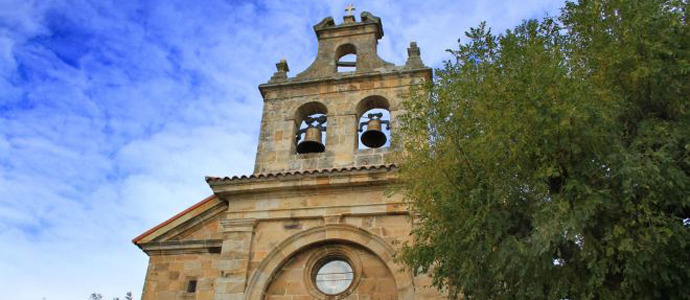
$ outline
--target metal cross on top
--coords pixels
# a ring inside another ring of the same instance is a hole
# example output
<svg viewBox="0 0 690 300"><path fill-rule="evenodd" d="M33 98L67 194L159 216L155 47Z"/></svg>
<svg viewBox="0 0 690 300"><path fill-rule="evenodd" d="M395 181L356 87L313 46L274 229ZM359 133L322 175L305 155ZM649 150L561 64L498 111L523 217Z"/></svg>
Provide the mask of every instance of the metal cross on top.
<svg viewBox="0 0 690 300"><path fill-rule="evenodd" d="M353 4L349 4L345 9L346 13L347 11L347 16L352 16L353 11L357 10L356 9Z"/></svg>

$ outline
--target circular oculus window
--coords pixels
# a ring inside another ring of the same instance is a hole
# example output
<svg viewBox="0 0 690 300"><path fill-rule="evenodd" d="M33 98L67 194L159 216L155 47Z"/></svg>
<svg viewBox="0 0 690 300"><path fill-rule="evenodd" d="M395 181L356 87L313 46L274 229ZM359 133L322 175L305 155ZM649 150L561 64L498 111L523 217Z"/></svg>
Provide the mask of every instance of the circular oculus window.
<svg viewBox="0 0 690 300"><path fill-rule="evenodd" d="M319 267L314 279L315 284L318 290L327 295L336 295L348 290L354 279L354 272L352 266L346 261L342 259L335 259L328 261Z"/></svg>

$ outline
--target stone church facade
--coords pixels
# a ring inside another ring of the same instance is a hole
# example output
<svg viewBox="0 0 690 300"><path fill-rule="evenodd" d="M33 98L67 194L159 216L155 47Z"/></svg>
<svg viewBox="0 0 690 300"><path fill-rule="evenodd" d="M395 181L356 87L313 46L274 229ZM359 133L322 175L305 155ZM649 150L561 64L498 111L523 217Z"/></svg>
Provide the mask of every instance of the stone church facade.
<svg viewBox="0 0 690 300"><path fill-rule="evenodd" d="M234 177L206 177L214 194L133 240L150 258L142 299L169 299L439 299L443 296L431 287L427 276L416 276L394 259L403 242L409 242L412 217L399 195L386 195L387 188L396 180L397 166L393 160L396 146L385 141L396 128L396 119L401 113L401 100L410 87L431 79L432 71L423 65L416 43L410 43L406 65L396 66L381 59L377 53L377 42L384 34L380 19L364 11L358 21L352 16L346 16L340 25L329 17L314 26L318 42L318 53L314 62L303 72L293 77L288 76L289 67L284 60L277 64L277 71L268 82L259 86L264 102L262 121L254 173L248 176ZM359 135L368 135L372 138L365 147ZM343 57L355 57L353 61L344 61Z"/></svg>

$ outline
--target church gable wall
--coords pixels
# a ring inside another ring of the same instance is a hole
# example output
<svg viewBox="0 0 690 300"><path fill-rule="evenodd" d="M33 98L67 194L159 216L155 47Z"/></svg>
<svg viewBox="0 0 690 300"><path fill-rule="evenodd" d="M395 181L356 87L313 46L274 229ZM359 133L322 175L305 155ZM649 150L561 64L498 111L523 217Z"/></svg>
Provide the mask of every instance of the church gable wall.
<svg viewBox="0 0 690 300"><path fill-rule="evenodd" d="M206 220L194 227L189 229L178 236L174 237L174 239L181 240L197 240L218 239L222 239L222 233L219 228L219 221L222 217L222 214L220 214L208 220Z"/></svg>
<svg viewBox="0 0 690 300"><path fill-rule="evenodd" d="M219 223L227 209L227 205L224 203L219 201L216 205L209 207L194 217L190 218L174 227L170 228L165 232L153 239L154 242L164 243L167 241L179 241L183 240L188 241L197 240L217 240L222 239L222 234L219 228Z"/></svg>

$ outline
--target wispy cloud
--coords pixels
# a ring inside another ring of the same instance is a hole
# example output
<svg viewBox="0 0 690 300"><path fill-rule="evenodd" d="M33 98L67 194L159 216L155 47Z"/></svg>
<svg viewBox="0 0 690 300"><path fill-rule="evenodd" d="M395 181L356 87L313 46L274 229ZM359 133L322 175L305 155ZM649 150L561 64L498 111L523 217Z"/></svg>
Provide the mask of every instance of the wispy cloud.
<svg viewBox="0 0 690 300"><path fill-rule="evenodd" d="M7 299L85 299L94 291L113 297L130 290L139 295L148 258L130 243L130 239L211 193L202 176L245 174L252 172L262 101L256 85L268 81L278 60L287 58L294 75L311 64L317 50L312 25L329 15L339 20L347 1L116 1L0 0L0 244L0 288ZM380 56L394 63L404 64L407 44L414 39L420 44L425 63L438 67L448 56L443 50L456 47L458 38L470 27L486 19L496 30L504 30L523 19L556 14L561 1L367 1L358 7L382 17L386 34L379 46Z"/></svg>

